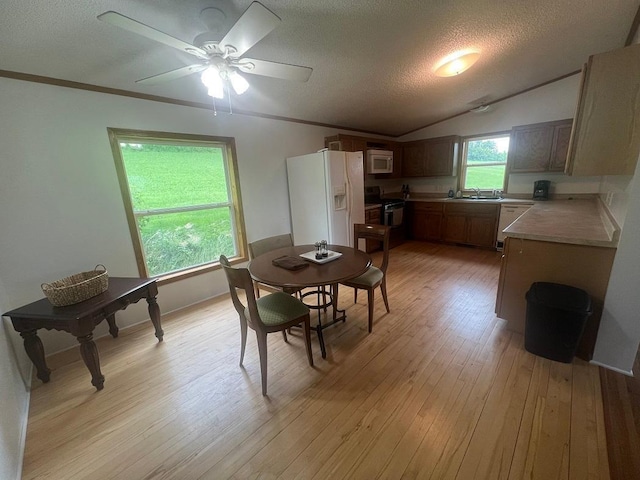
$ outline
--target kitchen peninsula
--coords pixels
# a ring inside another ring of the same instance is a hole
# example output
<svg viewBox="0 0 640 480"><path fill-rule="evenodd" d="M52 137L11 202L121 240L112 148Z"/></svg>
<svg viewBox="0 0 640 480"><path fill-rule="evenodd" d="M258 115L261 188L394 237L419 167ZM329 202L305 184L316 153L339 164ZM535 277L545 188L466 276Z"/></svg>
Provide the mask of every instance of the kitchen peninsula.
<svg viewBox="0 0 640 480"><path fill-rule="evenodd" d="M609 279L618 241L619 229L599 199L595 198L538 202L504 231L507 237L505 243L497 295L496 315L508 321L508 328L519 333L524 333L526 313L525 295L533 282L552 282L570 285L587 291L591 297L593 312L588 321L577 354L581 359L590 360L592 356Z"/></svg>

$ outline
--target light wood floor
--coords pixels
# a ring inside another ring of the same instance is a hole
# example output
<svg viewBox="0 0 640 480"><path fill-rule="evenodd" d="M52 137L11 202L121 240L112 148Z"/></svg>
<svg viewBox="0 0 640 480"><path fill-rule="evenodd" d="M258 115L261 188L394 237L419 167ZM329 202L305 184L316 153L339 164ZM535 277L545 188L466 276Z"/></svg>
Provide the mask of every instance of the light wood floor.
<svg viewBox="0 0 640 480"><path fill-rule="evenodd" d="M308 366L300 333L293 332L287 345L278 333L269 337L269 397L262 397L257 348L251 330L243 369L239 367L239 323L228 296L164 317L165 343L157 344L150 323L124 330L118 339L102 338L98 342L106 388L96 393L77 349L48 358L53 371L49 385L34 381L25 452L24 479L220 479L229 478L400 479L609 479L598 369L578 359L568 365L536 357L524 350L522 336L509 332L493 313L500 258L496 252L410 241L392 250L388 278L391 312L387 314L378 295L373 333L367 334L365 294L354 306L350 289L341 289L341 306L347 307L348 321L325 331L329 358L322 360L315 334L313 340L315 369Z"/></svg>

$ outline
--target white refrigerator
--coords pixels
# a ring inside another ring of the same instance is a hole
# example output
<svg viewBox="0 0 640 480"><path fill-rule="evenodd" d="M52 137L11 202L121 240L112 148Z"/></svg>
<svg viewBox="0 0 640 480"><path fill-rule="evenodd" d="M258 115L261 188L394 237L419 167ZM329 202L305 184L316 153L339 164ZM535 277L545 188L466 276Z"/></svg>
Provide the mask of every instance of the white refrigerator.
<svg viewBox="0 0 640 480"><path fill-rule="evenodd" d="M362 152L347 152L323 150L319 152L286 159L293 240L296 245L311 244L324 239L330 244L344 245L353 247L353 223L364 223L364 164Z"/></svg>

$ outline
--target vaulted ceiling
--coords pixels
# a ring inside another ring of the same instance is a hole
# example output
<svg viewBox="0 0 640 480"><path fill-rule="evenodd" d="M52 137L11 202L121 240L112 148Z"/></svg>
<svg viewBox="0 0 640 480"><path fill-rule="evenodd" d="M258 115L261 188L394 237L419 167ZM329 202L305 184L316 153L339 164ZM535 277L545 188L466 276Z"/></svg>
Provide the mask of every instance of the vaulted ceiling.
<svg viewBox="0 0 640 480"><path fill-rule="evenodd" d="M247 74L250 88L243 96L230 95L233 110L396 136L409 132L579 70L589 55L623 47L633 26L640 0L372 0L366 1L324 0L264 0L260 1L283 21L245 55L253 58L312 67L314 71L306 84ZM217 26L221 36L229 30L249 5L251 0L3 0L0 4L0 70L9 71L129 91L211 106L212 102L197 73L155 86L136 84L136 80L195 63L196 58L184 52L97 20L98 15L111 9L191 44L197 35L212 28L199 13L212 5L226 13L224 20ZM445 78L434 75L433 68L443 56L467 47L482 52L475 66L457 76ZM216 102L219 110L228 109L228 98Z"/></svg>

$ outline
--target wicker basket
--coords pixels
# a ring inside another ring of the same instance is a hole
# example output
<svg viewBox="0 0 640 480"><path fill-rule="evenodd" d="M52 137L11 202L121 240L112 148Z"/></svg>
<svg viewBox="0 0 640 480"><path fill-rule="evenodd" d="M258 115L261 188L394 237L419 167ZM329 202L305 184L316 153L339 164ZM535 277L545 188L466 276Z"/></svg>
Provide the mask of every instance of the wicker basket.
<svg viewBox="0 0 640 480"><path fill-rule="evenodd" d="M45 295L54 306L65 306L81 302L98 295L107 290L108 286L108 275L105 265L98 264L93 271L89 271L78 273L50 283L43 283L41 287Z"/></svg>

